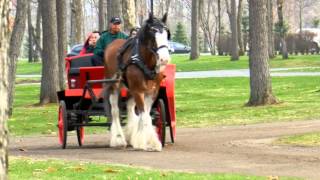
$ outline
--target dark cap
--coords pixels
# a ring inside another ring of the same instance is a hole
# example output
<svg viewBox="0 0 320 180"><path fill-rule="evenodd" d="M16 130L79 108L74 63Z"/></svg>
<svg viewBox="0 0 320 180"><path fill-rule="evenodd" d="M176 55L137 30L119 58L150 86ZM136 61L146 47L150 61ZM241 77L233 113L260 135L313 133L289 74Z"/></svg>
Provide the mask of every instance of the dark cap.
<svg viewBox="0 0 320 180"><path fill-rule="evenodd" d="M121 18L119 17L112 17L110 21L110 23L115 24L121 24Z"/></svg>

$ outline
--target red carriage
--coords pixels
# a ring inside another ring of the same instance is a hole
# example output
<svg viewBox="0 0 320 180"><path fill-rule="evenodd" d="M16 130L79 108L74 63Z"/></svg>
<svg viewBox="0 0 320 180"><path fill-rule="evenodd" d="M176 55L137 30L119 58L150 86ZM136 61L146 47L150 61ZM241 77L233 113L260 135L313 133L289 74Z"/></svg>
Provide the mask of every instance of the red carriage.
<svg viewBox="0 0 320 180"><path fill-rule="evenodd" d="M103 106L103 83L112 83L116 80L104 79L104 66L93 66L91 60L92 54L85 54L87 55L75 56L66 58L66 63L67 87L64 91L58 92L58 97L60 102L59 107L58 123L59 141L63 149L66 148L68 132L71 131L76 131L79 147L84 143L84 127L89 126L103 126L110 127L111 123L110 119L111 115L110 111ZM155 101L151 112L152 122L156 129L159 139L164 147L166 141L166 132L169 128L170 139L172 143L174 143L176 131L175 97L174 94L175 72L175 65L171 64L167 64L165 71L165 78L161 83L157 99ZM120 95L119 105L121 121L121 125L126 125L126 102L128 94L126 89L122 87ZM106 122L95 122L96 116L106 116Z"/></svg>

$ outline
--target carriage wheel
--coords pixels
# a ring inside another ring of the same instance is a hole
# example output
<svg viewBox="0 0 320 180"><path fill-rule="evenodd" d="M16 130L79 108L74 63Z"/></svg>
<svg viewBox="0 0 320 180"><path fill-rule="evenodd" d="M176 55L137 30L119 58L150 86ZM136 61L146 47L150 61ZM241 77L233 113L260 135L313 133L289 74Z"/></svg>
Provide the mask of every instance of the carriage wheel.
<svg viewBox="0 0 320 180"><path fill-rule="evenodd" d="M66 148L67 138L68 125L67 116L67 112L66 105L64 101L60 101L59 110L58 122L59 136L59 141L63 149L65 149Z"/></svg>
<svg viewBox="0 0 320 180"><path fill-rule="evenodd" d="M164 101L161 99L159 99L158 102L157 107L157 111L159 114L159 115L156 120L156 131L158 135L160 141L161 141L163 147L165 145L166 127L166 113Z"/></svg>
<svg viewBox="0 0 320 180"><path fill-rule="evenodd" d="M77 127L76 130L77 134L78 144L79 146L83 146L82 145L84 141L84 127Z"/></svg>

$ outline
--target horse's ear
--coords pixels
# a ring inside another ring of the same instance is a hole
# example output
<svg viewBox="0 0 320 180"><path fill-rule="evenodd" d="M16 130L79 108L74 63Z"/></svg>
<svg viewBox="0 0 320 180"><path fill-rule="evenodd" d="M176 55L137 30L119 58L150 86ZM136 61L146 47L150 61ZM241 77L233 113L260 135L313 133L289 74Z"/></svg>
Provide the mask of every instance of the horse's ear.
<svg viewBox="0 0 320 180"><path fill-rule="evenodd" d="M167 19L168 13L165 13L163 17L162 18L162 22L165 23L166 23Z"/></svg>
<svg viewBox="0 0 320 180"><path fill-rule="evenodd" d="M149 19L146 21L149 23L153 23L154 17L152 12L150 12L149 15Z"/></svg>

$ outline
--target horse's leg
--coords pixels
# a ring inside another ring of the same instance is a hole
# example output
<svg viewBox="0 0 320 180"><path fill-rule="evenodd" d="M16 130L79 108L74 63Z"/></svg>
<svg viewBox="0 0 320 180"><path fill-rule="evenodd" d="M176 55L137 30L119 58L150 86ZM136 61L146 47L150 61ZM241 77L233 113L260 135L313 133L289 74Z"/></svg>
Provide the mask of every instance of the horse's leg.
<svg viewBox="0 0 320 180"><path fill-rule="evenodd" d="M140 96L135 97L137 104L138 109L140 113L139 114L141 119L139 121L138 128L137 132L133 134L131 140L133 147L137 149L141 149L151 151L160 151L162 150L162 146L152 125L152 119L150 115L151 108L153 103L153 100L151 96L145 96L140 94Z"/></svg>
<svg viewBox="0 0 320 180"><path fill-rule="evenodd" d="M119 114L118 99L119 95L119 91L117 90L115 90L111 92L110 97L111 111L112 115L111 134L110 146L113 147L126 147L127 144L124 136L120 122Z"/></svg>
<svg viewBox="0 0 320 180"><path fill-rule="evenodd" d="M135 110L136 102L135 104L134 98L130 98L127 102L127 106L128 120L128 125L127 123L125 132L126 136L126 139L129 144L131 144L131 137L134 131L135 132L136 132L138 127L139 117L136 115Z"/></svg>

